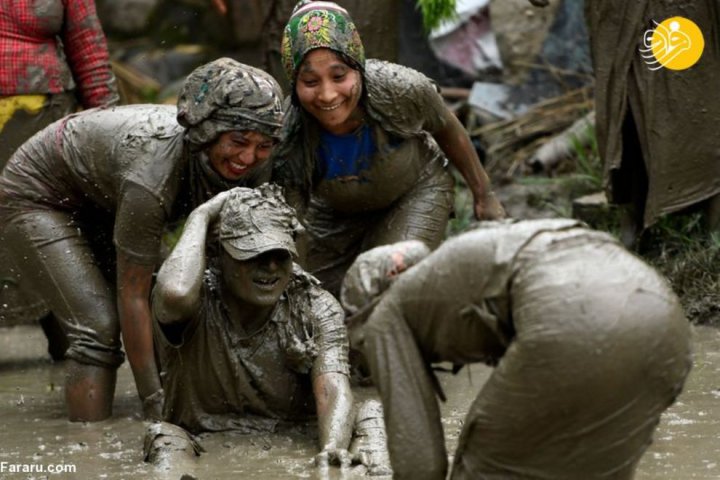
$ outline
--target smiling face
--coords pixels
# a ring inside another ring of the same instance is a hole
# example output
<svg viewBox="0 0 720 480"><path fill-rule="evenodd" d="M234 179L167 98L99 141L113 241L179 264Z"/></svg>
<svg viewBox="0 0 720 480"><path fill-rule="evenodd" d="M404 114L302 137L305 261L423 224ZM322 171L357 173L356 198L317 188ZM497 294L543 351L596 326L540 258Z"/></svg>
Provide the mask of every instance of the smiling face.
<svg viewBox="0 0 720 480"><path fill-rule="evenodd" d="M351 133L360 126L359 103L362 90L362 79L359 71L353 69L349 66L333 51L325 48L319 48L310 51L305 57L299 69L295 87L296 93L302 107L316 119L324 129L331 133L338 135Z"/></svg>
<svg viewBox="0 0 720 480"><path fill-rule="evenodd" d="M208 148L207 152L212 168L227 181L237 181L244 177L261 165L269 158L275 142L269 137L254 131L230 131L220 134L214 143Z"/></svg>
<svg viewBox="0 0 720 480"><path fill-rule="evenodd" d="M225 289L233 296L236 301L258 307L269 307L274 306L289 283L292 270L292 259L290 253L285 250L277 249L264 252L250 259L242 261L235 259L223 250L221 260L222 277Z"/></svg>

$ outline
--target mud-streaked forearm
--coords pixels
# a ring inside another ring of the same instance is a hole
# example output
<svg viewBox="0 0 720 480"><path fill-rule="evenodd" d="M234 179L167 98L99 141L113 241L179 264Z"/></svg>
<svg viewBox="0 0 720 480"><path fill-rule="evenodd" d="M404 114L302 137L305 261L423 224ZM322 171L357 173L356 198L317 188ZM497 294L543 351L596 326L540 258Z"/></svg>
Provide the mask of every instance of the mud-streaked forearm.
<svg viewBox="0 0 720 480"><path fill-rule="evenodd" d="M313 387L316 403L318 419L319 437L321 450L340 449L348 449L352 432L353 420L352 414L353 397L347 375L341 373L329 372L317 376L313 382Z"/></svg>

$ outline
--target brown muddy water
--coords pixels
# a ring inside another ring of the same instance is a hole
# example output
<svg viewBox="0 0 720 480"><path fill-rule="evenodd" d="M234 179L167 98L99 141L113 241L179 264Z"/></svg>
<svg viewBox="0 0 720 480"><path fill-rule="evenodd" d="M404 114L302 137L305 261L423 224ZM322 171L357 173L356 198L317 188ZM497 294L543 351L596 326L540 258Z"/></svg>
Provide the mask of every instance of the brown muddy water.
<svg viewBox="0 0 720 480"><path fill-rule="evenodd" d="M241 436L229 434L216 434L201 439L207 452L189 465L175 465L168 471L159 470L142 462L142 441L145 426L138 415L140 408L127 361L120 370L113 419L95 424L73 424L65 421L62 365L49 363L45 354L45 340L39 329L32 327L0 328L0 479L109 479L179 479L183 473L190 473L199 479L249 478L266 480L286 478L337 479L356 479L364 477L358 468L341 472L337 467L322 472L312 466L311 459L317 450L312 426L302 426L274 435ZM708 327L695 327L695 364L684 392L674 406L665 413L652 445L641 461L636 480L720 479L720 330ZM448 374L440 377L449 400L442 408L448 446L451 450L455 447L465 412L492 370L478 364L453 376ZM74 468L75 473L9 473L10 467L17 465L45 469ZM371 389L361 389L355 395L361 399L374 395Z"/></svg>

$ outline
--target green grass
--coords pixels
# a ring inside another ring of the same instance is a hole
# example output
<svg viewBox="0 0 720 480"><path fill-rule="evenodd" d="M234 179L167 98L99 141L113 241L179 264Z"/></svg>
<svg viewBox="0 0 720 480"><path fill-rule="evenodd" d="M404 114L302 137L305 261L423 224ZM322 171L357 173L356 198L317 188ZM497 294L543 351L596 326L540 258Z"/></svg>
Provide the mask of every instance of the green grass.
<svg viewBox="0 0 720 480"><path fill-rule="evenodd" d="M602 188L603 178L603 168L599 153L596 134L594 126L588 126L587 132L590 142L588 146L582 145L577 139L573 138L572 141L574 154L576 161L576 171L575 176L580 179L591 189L597 191Z"/></svg>
<svg viewBox="0 0 720 480"><path fill-rule="evenodd" d="M454 217L450 219L446 231L446 237L450 237L466 231L475 220L474 215L473 198L469 190L459 174L453 168L452 172L455 179Z"/></svg>
<svg viewBox="0 0 720 480"><path fill-rule="evenodd" d="M421 12L423 18L423 22L426 32L429 32L440 25L445 20L453 18L455 15L456 0L417 0L417 7Z"/></svg>
<svg viewBox="0 0 720 480"><path fill-rule="evenodd" d="M643 235L640 253L642 257L661 271L669 280L674 290L679 296L689 319L695 323L720 325L720 232L708 232L703 224L702 213L668 215L662 218Z"/></svg>

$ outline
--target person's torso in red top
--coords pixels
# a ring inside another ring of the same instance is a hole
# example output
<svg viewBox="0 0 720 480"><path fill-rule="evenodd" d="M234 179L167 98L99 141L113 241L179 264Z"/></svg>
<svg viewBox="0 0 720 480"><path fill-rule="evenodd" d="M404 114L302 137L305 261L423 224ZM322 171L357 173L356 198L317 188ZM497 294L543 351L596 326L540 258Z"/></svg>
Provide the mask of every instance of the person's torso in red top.
<svg viewBox="0 0 720 480"><path fill-rule="evenodd" d="M110 68L106 41L97 17L93 0L0 0L0 91L0 97L23 94L51 94L71 90L77 86L82 104L86 108L117 103L118 98L115 80Z"/></svg>

